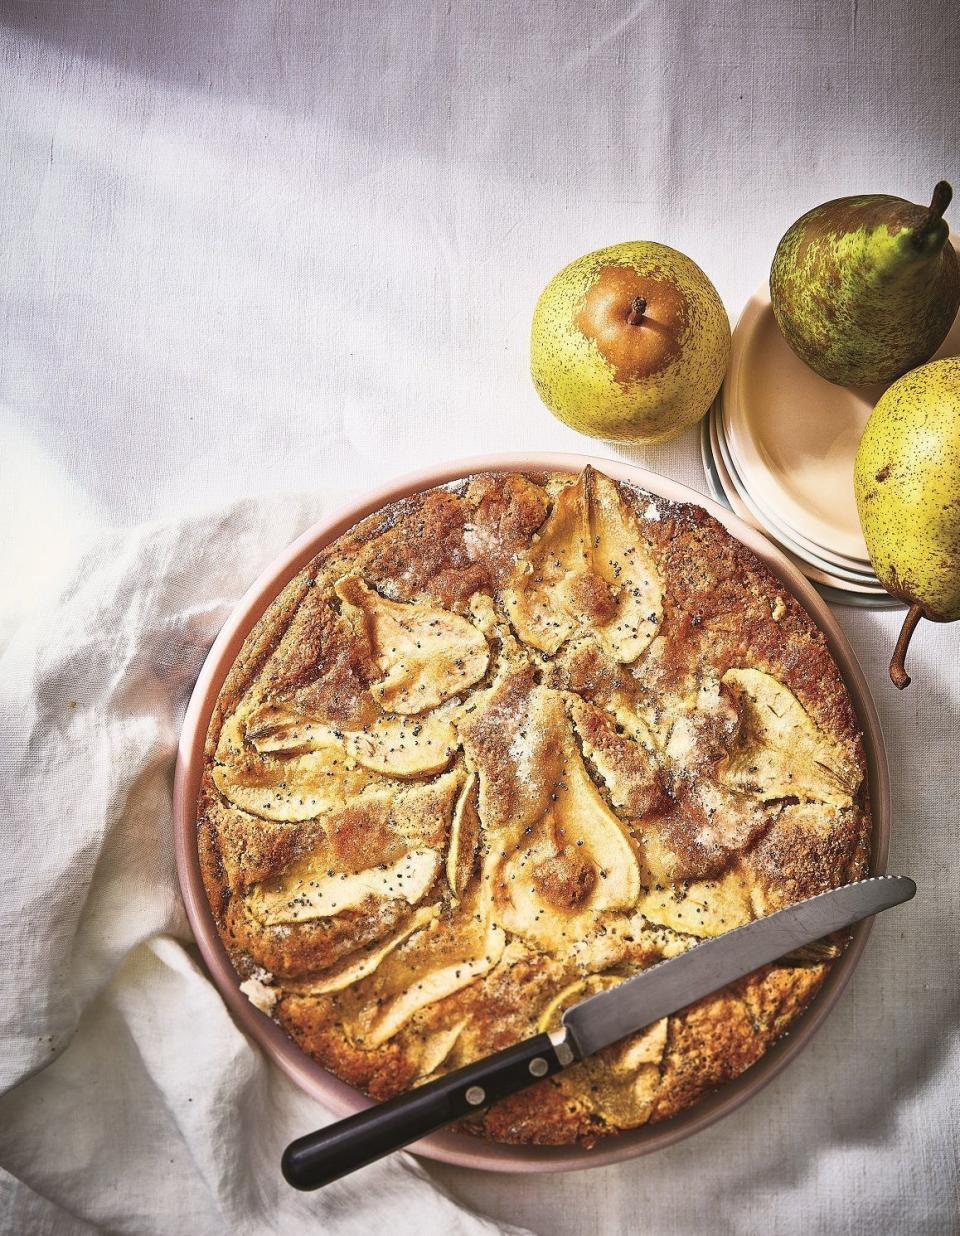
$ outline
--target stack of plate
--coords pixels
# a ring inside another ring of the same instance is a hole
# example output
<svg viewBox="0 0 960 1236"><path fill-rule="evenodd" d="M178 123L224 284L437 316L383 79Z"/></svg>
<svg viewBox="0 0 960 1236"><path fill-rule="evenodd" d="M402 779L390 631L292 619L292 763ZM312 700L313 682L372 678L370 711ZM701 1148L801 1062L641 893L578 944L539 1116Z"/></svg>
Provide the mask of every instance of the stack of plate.
<svg viewBox="0 0 960 1236"><path fill-rule="evenodd" d="M707 480L714 495L776 542L829 600L846 605L886 608L902 605L883 589L872 570L861 531L854 498L853 462L863 427L882 388L843 388L824 381L799 360L780 335L765 288L750 300L734 332L731 362L725 384L702 426L702 453Z"/></svg>

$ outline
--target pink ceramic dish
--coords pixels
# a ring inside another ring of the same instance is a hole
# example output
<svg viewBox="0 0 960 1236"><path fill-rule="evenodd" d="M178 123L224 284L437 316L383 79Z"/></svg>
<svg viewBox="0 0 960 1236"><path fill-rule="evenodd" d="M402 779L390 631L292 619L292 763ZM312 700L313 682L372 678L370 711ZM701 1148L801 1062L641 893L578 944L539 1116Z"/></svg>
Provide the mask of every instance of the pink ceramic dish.
<svg viewBox="0 0 960 1236"><path fill-rule="evenodd" d="M506 470L579 472L588 462L613 477L671 500L702 506L757 555L797 598L824 633L842 673L857 712L865 740L874 823L871 868L875 874L885 870L890 824L889 778L879 722L864 676L846 639L828 607L795 566L759 532L720 505L679 484L623 462L577 455L545 454L491 456L456 461L392 482L331 519L319 522L293 543L245 594L217 637L205 662L186 713L179 747L174 790L174 824L178 872L187 913L209 972L238 1023L289 1077L328 1111L342 1117L369 1105L369 1100L318 1066L239 991L239 980L217 934L201 880L196 841L196 802L203 764L203 748L210 715L224 679L250 629L288 581L325 546L366 515L406 495L474 473ZM823 1021L849 979L865 945L870 922L860 924L842 958L836 962L823 988L797 1026L743 1075L673 1119L603 1140L595 1148L516 1146L487 1142L464 1134L442 1133L416 1143L415 1152L436 1160L472 1168L510 1172L559 1171L609 1164L660 1149L708 1126L753 1096L797 1055Z"/></svg>

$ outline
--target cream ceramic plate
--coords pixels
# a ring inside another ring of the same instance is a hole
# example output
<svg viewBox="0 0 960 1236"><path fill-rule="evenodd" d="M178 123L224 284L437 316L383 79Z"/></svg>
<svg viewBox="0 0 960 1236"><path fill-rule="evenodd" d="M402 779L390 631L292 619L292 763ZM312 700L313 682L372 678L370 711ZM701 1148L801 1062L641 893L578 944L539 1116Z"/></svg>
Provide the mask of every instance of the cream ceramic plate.
<svg viewBox="0 0 960 1236"><path fill-rule="evenodd" d="M717 496L722 498L740 518L759 530L773 536L754 509L747 505L739 489L734 485L723 457L716 431L720 413L719 406L715 405L705 420L702 445L702 452L707 476L714 481L719 490ZM849 582L811 564L782 546L777 538L777 545L793 564L820 588L827 600L836 604L873 608L899 608L902 603L877 587L873 589Z"/></svg>
<svg viewBox="0 0 960 1236"><path fill-rule="evenodd" d="M797 533L807 542L860 565L869 563L854 500L853 467L856 450L869 414L884 386L840 387L820 378L795 355L782 336L772 312L768 289L764 287L748 302L734 332L730 367L721 394L724 424L732 458L755 503L775 517L780 525ZM936 357L958 354L960 350L960 322L958 318Z"/></svg>
<svg viewBox="0 0 960 1236"><path fill-rule="evenodd" d="M876 585L877 581L868 560L853 558L836 552L827 547L815 543L796 529L788 525L772 510L764 509L764 521L775 533L780 540L780 534L812 556L813 561L827 564L832 568L837 567L866 579ZM728 464L737 462L725 425L723 413L718 401L716 416L716 433L723 441ZM742 475L734 465L733 471L743 484ZM756 502L756 493L753 497Z"/></svg>
<svg viewBox="0 0 960 1236"><path fill-rule="evenodd" d="M833 581L842 580L870 591L884 591L872 571L847 565L841 565L806 544L760 506L739 474L724 433L723 417L718 412L713 421L712 430L714 442L727 476L744 503L751 511L763 529L796 558L826 574Z"/></svg>
<svg viewBox="0 0 960 1236"><path fill-rule="evenodd" d="M773 315L768 292L764 287L748 302L734 332L731 361L722 396L724 425L739 472L758 503L776 513L784 525L798 530L809 540L848 558L864 561L868 557L854 500L853 461L861 434L881 388L852 389L835 386L816 375L788 348Z"/></svg>

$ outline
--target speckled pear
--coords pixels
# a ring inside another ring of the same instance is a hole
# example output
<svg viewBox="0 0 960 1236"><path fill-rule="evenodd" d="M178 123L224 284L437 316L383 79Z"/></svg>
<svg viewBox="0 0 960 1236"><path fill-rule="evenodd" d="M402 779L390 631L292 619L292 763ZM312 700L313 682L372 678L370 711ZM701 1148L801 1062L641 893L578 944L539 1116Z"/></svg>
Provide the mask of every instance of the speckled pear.
<svg viewBox="0 0 960 1236"><path fill-rule="evenodd" d="M773 313L788 344L809 367L832 383L853 385L889 382L931 358L945 338L960 306L960 267L943 214L953 195L949 185L940 181L928 208L885 194L841 198L816 207L793 224L779 243L771 269L770 288Z"/></svg>
<svg viewBox="0 0 960 1236"><path fill-rule="evenodd" d="M911 682L903 664L909 641L921 617L944 623L960 620L960 356L927 363L896 381L881 397L868 420L855 460L856 500L870 558L878 578L890 592L911 603L889 670L894 684L901 689Z"/></svg>
<svg viewBox="0 0 960 1236"><path fill-rule="evenodd" d="M711 281L689 257L663 244L639 241L614 245L586 255L561 270L544 289L535 308L531 337L531 371L539 395L558 418L582 433L615 442L651 444L676 438L703 416L717 394L730 358L730 329L727 314Z"/></svg>

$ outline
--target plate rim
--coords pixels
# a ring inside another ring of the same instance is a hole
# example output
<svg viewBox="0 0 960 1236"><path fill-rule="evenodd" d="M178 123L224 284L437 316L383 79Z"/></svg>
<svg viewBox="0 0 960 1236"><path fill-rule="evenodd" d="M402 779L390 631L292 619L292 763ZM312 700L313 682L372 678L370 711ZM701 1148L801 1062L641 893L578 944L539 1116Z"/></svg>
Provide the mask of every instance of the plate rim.
<svg viewBox="0 0 960 1236"><path fill-rule="evenodd" d="M802 564L801 570L808 566L829 577L831 586L842 586L834 581L842 581L868 594L880 595L886 592L876 577L856 572L852 569L833 564L813 551L808 549L798 540L794 540L793 530L785 528L769 511L764 510L755 496L750 493L747 483L737 469L730 443L725 431L725 421L721 410L713 423L712 429L725 471L745 507L782 549Z"/></svg>
<svg viewBox="0 0 960 1236"><path fill-rule="evenodd" d="M881 874L886 870L891 818L890 780L880 722L867 682L846 635L825 601L797 567L767 537L730 510L685 485L628 462L576 453L517 452L454 459L391 480L311 525L263 569L237 602L209 649L185 712L178 744L173 791L173 822L177 872L186 914L210 978L241 1029L302 1090L338 1117L369 1107L370 1101L309 1058L272 1020L253 1006L239 989L240 980L219 937L203 887L196 838L196 808L208 722L220 688L247 634L281 590L323 547L367 515L396 499L473 474L502 471L578 473L588 464L664 499L700 506L757 555L806 610L825 637L845 683L863 735L872 812L870 873ZM603 1139L594 1148L514 1146L456 1133L438 1133L409 1147L415 1154L462 1167L511 1173L567 1171L612 1164L663 1149L708 1127L746 1102L794 1059L822 1024L848 982L864 950L872 922L859 923L843 956L833 965L822 988L795 1026L744 1073L668 1121Z"/></svg>
<svg viewBox="0 0 960 1236"><path fill-rule="evenodd" d="M713 418L712 409L704 418L699 431L700 456L709 496L751 523L753 518L736 494L728 494L722 481L720 465L715 457L711 441L711 427ZM874 610L895 609L892 597L885 603L882 597L866 593L845 591L841 586L822 582L817 577L820 573L801 560L794 560L787 550L783 552L813 582L821 596L832 605L847 608Z"/></svg>
<svg viewBox="0 0 960 1236"><path fill-rule="evenodd" d="M873 590L859 587L853 582L828 572L796 554L779 540L755 512L731 476L719 437L718 419L711 415L707 431L714 464L734 512L750 526L758 529L774 543L794 566L809 580L817 586L832 589L838 596L825 599L851 607L893 609L902 608L902 603L879 587ZM724 482L729 483L729 492Z"/></svg>
<svg viewBox="0 0 960 1236"><path fill-rule="evenodd" d="M831 568L847 571L866 578L876 580L869 559L855 559L814 542L785 520L782 515L771 508L762 507L759 497L751 495L758 509L763 511L764 522L776 535L785 537L788 544L792 544L805 555L810 553L817 561L812 564L824 563ZM717 437L722 437L726 449L728 470L739 477L745 487L748 483L737 466L736 454L727 425L727 415L722 407L718 409L717 424Z"/></svg>

